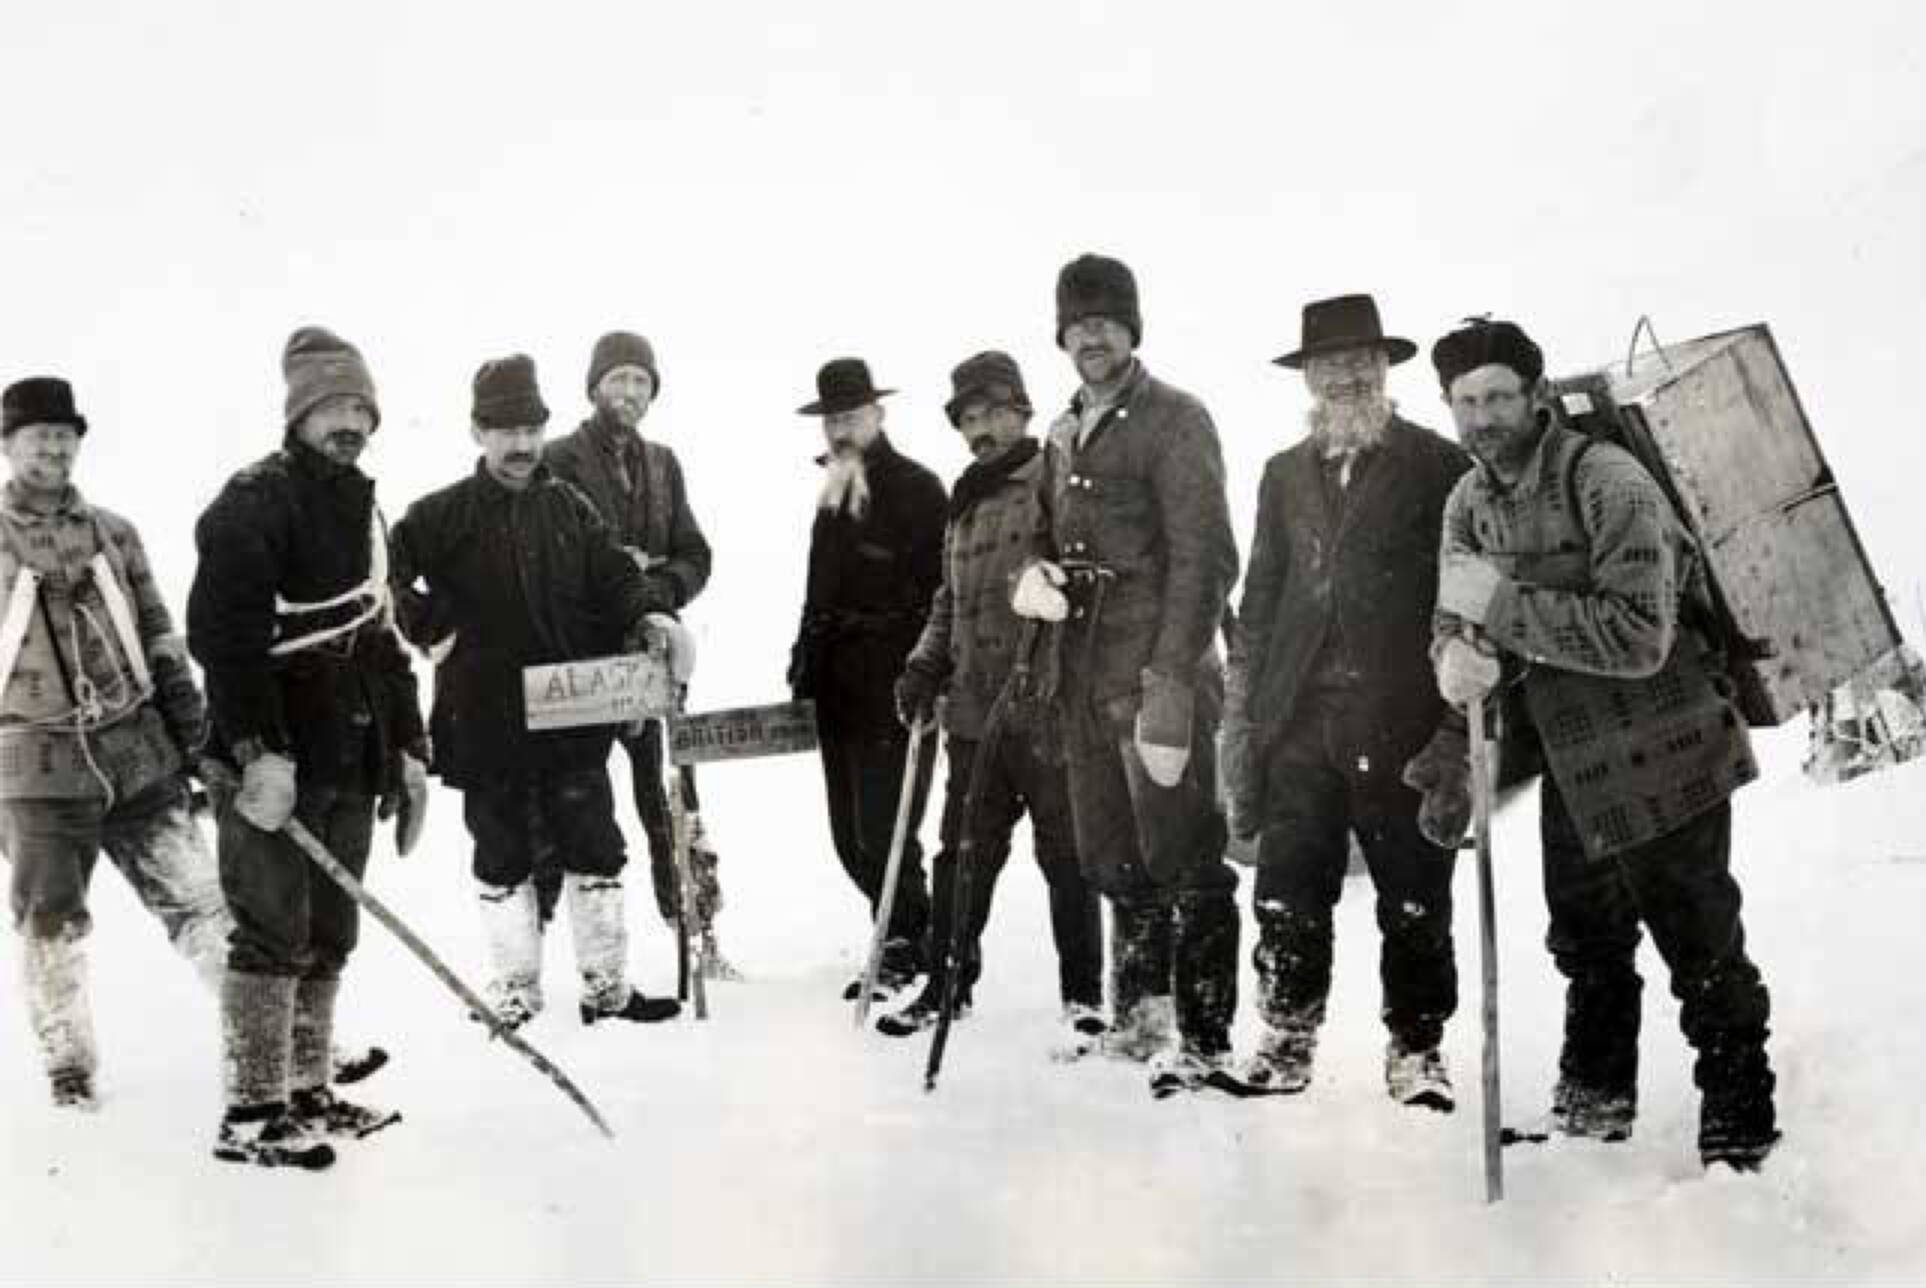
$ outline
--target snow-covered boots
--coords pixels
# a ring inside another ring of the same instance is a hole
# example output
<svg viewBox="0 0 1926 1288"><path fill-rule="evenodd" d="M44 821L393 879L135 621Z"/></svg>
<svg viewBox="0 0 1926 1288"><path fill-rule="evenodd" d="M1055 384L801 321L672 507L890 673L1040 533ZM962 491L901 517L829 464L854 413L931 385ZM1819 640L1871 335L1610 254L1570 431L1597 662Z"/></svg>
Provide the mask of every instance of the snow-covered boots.
<svg viewBox="0 0 1926 1288"><path fill-rule="evenodd" d="M1623 1142L1632 1135L1636 1117L1636 1088L1605 1088L1563 1076L1559 1079L1552 1092L1551 1127L1561 1135L1607 1142Z"/></svg>
<svg viewBox="0 0 1926 1288"><path fill-rule="evenodd" d="M328 1085L333 1069L332 1037L339 978L300 979L295 991L290 1051L290 1112L298 1124L312 1134L362 1138L401 1120L398 1112L370 1108L338 1098Z"/></svg>
<svg viewBox="0 0 1926 1288"><path fill-rule="evenodd" d="M1430 1109L1442 1113L1451 1113L1456 1105L1447 1068L1441 1051L1435 1046L1413 1049L1394 1036L1387 1045L1385 1060L1385 1078L1388 1093L1393 1100L1403 1105Z"/></svg>
<svg viewBox="0 0 1926 1288"><path fill-rule="evenodd" d="M542 1010L544 1004L540 978L542 938L536 887L528 880L509 887L483 883L478 894L483 933L491 975L484 992L500 1023L511 1030L521 1027Z"/></svg>
<svg viewBox="0 0 1926 1288"><path fill-rule="evenodd" d="M1694 1076L1703 1091L1698 1142L1701 1159L1708 1167L1720 1163L1742 1171L1757 1170L1779 1139L1774 1096L1776 1080L1764 1047L1764 1030L1753 1034L1723 1036L1708 1043L1700 1052Z"/></svg>
<svg viewBox="0 0 1926 1288"><path fill-rule="evenodd" d="M1189 890L1176 897L1171 935L1173 971L1172 982L1178 1027L1185 1051L1202 1059L1216 1062L1230 1052L1230 1027L1237 1003L1237 964L1240 928L1236 904L1231 889Z"/></svg>
<svg viewBox="0 0 1926 1288"><path fill-rule="evenodd" d="M288 1112L287 1102L297 981L288 977L228 971L222 985L223 1055L225 1110L213 1152L216 1159L266 1166L293 1166L317 1170L333 1164L334 1152L327 1144L315 1142Z"/></svg>
<svg viewBox="0 0 1926 1288"><path fill-rule="evenodd" d="M1169 1044L1176 1025L1176 1011L1171 995L1172 913L1168 901L1153 897L1144 899L1112 899L1110 992L1113 1018L1109 1033L1102 1039L1105 1054L1142 1063Z"/></svg>
<svg viewBox="0 0 1926 1288"><path fill-rule="evenodd" d="M52 1101L58 1106L88 1109L95 1107L94 1079L98 1058L87 983L87 966L82 940L69 929L50 937L22 936L22 963L28 1012L51 1084Z"/></svg>
<svg viewBox="0 0 1926 1288"><path fill-rule="evenodd" d="M1260 1006L1262 1018L1256 1046L1243 1071L1244 1080L1252 1085L1284 1094L1296 1094L1306 1089L1311 1082L1322 1007L1304 1012L1291 1012Z"/></svg>
<svg viewBox="0 0 1926 1288"><path fill-rule="evenodd" d="M927 956L922 943L906 938L886 940L879 967L875 988L870 999L872 1003L885 1002L913 986L917 977L925 973ZM842 995L844 1001L854 1001L863 989L864 975L859 973L845 988Z"/></svg>
<svg viewBox="0 0 1926 1288"><path fill-rule="evenodd" d="M617 877L567 873L565 886L577 962L584 986L579 1015L585 1025L605 1019L621 1019L647 1023L670 1019L681 1011L675 999L650 999L630 985L627 973L628 942L623 884Z"/></svg>

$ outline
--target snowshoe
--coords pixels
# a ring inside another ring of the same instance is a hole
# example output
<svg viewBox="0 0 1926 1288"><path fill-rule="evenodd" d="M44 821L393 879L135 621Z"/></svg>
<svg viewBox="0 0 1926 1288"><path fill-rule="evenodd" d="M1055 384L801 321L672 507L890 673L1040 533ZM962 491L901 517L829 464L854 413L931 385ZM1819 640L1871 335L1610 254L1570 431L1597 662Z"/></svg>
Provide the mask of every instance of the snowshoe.
<svg viewBox="0 0 1926 1288"><path fill-rule="evenodd" d="M362 1139L401 1121L401 1115L398 1111L378 1110L339 1098L327 1087L296 1090L290 1098L289 1115L301 1129L314 1136L353 1139Z"/></svg>
<svg viewBox="0 0 1926 1288"><path fill-rule="evenodd" d="M221 1121L213 1154L219 1160L268 1167L294 1167L306 1170L322 1170L335 1163L336 1153L328 1143L314 1141L280 1104L273 1104L243 1109L230 1109Z"/></svg>
<svg viewBox="0 0 1926 1288"><path fill-rule="evenodd" d="M65 1069L53 1073L50 1077L52 1103L55 1107L75 1109L84 1112L93 1112L99 1108L92 1073L83 1069Z"/></svg>
<svg viewBox="0 0 1926 1288"><path fill-rule="evenodd" d="M1051 1048L1051 1059L1059 1063L1070 1063L1081 1059L1099 1049L1108 1030L1108 1025L1097 1007L1083 1003L1067 1003L1063 1010L1064 1031L1062 1039Z"/></svg>
<svg viewBox="0 0 1926 1288"><path fill-rule="evenodd" d="M390 1060L389 1052L379 1046L370 1046L357 1051L335 1048L332 1057L332 1082L342 1085L349 1085L365 1080L384 1067Z"/></svg>
<svg viewBox="0 0 1926 1288"><path fill-rule="evenodd" d="M875 1026L877 1031L891 1037L907 1037L936 1027L942 1017L943 989L940 984L929 983L909 1005L899 1011L880 1017ZM972 998L967 990L960 990L955 1000L952 1023L967 1018L972 1009Z"/></svg>
<svg viewBox="0 0 1926 1288"><path fill-rule="evenodd" d="M580 1005L579 1012L583 1025L592 1025L604 1020L618 1019L639 1023L656 1023L673 1018L680 1014L682 1004L673 998L650 998L639 990L631 988L625 1005L614 1009L601 1009L585 1001Z"/></svg>
<svg viewBox="0 0 1926 1288"><path fill-rule="evenodd" d="M1393 1100L1408 1107L1420 1107L1447 1114L1455 1110L1455 1099L1443 1055L1435 1046L1421 1050L1409 1050L1395 1038L1386 1049L1385 1078L1388 1093Z"/></svg>

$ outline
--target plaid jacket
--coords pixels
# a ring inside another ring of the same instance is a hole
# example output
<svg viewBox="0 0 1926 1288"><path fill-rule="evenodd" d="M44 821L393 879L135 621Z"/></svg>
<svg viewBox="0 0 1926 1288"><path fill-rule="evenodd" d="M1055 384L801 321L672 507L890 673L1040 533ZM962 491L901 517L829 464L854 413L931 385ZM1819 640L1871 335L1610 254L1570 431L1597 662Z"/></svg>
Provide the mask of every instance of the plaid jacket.
<svg viewBox="0 0 1926 1288"><path fill-rule="evenodd" d="M1486 633L1522 670L1522 698L1531 729L1500 728L1500 743L1514 743L1535 733L1589 856L1602 857L1664 836L1722 801L1758 775L1744 722L1726 692L1711 643L1679 620L1687 597L1706 593L1696 545L1652 477L1624 450L1554 426L1546 428L1522 478L1507 489L1481 466L1463 476L1446 504L1440 561L1465 552L1488 558L1503 576L1487 613ZM1441 614L1435 629L1441 638L1458 624Z"/></svg>

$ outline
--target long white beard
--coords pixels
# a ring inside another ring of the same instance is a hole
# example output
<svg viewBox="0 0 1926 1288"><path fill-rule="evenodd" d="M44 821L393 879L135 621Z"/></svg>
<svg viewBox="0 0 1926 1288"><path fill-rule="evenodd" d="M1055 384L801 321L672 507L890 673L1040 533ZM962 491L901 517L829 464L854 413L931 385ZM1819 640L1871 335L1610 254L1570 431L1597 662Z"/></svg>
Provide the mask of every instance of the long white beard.
<svg viewBox="0 0 1926 1288"><path fill-rule="evenodd" d="M1307 413L1306 420L1311 433L1324 455L1335 456L1374 447L1382 441L1396 404L1387 397L1379 396L1368 400L1357 401L1315 402Z"/></svg>
<svg viewBox="0 0 1926 1288"><path fill-rule="evenodd" d="M858 521L865 517L870 505L870 495L864 459L861 455L835 456L826 464L824 480L818 497L818 507L832 513L845 512Z"/></svg>

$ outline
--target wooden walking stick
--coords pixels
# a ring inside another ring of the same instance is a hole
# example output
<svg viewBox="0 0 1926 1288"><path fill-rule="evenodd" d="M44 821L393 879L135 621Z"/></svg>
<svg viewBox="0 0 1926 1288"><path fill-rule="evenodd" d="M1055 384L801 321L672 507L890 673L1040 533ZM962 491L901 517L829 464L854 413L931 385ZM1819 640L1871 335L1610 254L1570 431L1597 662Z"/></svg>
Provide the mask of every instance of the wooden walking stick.
<svg viewBox="0 0 1926 1288"><path fill-rule="evenodd" d="M855 1028L862 1029L867 1022L871 996L878 978L894 904L897 885L919 773L920 761L927 723L919 716L912 724L892 838L866 966L854 1013Z"/></svg>
<svg viewBox="0 0 1926 1288"><path fill-rule="evenodd" d="M1470 780L1476 853L1481 954L1483 1051L1482 1056L1482 1127L1486 1202L1499 1202L1504 1196L1503 1178L1497 953L1491 835L1492 781L1490 749L1485 729L1483 697L1472 697L1468 702Z"/></svg>

